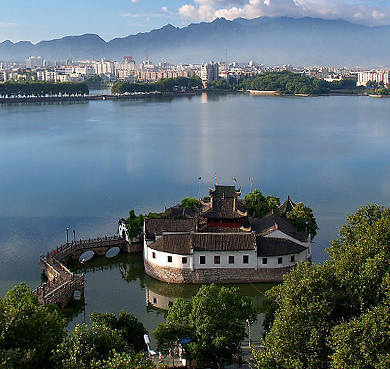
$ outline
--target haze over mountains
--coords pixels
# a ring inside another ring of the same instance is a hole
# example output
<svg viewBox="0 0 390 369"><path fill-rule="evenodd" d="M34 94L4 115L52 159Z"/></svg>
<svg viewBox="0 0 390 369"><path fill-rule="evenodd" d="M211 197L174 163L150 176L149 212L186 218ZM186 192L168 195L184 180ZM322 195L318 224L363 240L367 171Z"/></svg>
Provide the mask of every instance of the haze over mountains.
<svg viewBox="0 0 390 369"><path fill-rule="evenodd" d="M7 41L0 43L0 61L24 61L30 56L40 56L51 61L98 59L103 57L120 61L125 56L133 56L138 63L147 57L154 62L165 61L172 63L196 63L225 60L227 55L228 61L246 62L250 60L269 65L291 64L295 66L324 65L373 68L378 67L388 67L390 63L390 49L386 46L390 36L390 26L382 26L370 27L353 24L344 20L325 20L317 18L263 17L249 20L241 18L230 21L220 18L210 22L195 23L182 28L175 27L169 24L159 29L115 39L106 42L96 34L87 34L80 36L69 36L59 39L40 42L36 44L26 41L14 43Z"/></svg>

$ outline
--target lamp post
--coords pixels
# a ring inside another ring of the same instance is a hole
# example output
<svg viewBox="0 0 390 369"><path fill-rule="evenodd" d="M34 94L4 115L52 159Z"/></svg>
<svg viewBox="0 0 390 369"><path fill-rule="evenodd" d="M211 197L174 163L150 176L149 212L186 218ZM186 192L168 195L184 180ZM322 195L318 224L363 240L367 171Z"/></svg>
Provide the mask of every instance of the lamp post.
<svg viewBox="0 0 390 369"><path fill-rule="evenodd" d="M251 346L251 327L252 323L253 323L251 319L246 319L246 322L248 326L248 346Z"/></svg>
<svg viewBox="0 0 390 369"><path fill-rule="evenodd" d="M251 188L250 192L253 192L253 185L254 177L249 177L249 180L251 184Z"/></svg>
<svg viewBox="0 0 390 369"><path fill-rule="evenodd" d="M68 244L69 237L68 239L69 228L67 226L66 231L66 244Z"/></svg>
<svg viewBox="0 0 390 369"><path fill-rule="evenodd" d="M199 193L199 202L201 200L200 191L200 184L201 178L199 175L198 179L198 183Z"/></svg>

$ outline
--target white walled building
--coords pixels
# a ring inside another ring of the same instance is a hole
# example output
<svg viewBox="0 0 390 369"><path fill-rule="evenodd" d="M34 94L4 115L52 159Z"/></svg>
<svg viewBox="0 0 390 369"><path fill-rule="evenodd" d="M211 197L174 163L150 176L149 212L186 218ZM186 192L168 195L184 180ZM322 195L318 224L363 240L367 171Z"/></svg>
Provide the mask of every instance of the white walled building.
<svg viewBox="0 0 390 369"><path fill-rule="evenodd" d="M295 206L289 199L281 206L260 219L249 218L238 198L240 191L235 190L234 186L224 186L216 185L214 189L210 189L211 203L203 203L203 207L195 214L189 214L185 208L179 206L169 209L171 213L160 219L145 219L144 228L144 263L146 273L156 279L172 283L235 283L260 282L275 282L283 280L283 275L299 262L311 259L311 238L304 232L300 232L286 219L285 214ZM176 219L179 215L183 219Z"/></svg>
<svg viewBox="0 0 390 369"><path fill-rule="evenodd" d="M386 70L376 70L374 71L366 71L358 72L358 79L357 86L366 86L369 81L378 83L383 82L386 88L387 86L388 88L390 81L390 71Z"/></svg>

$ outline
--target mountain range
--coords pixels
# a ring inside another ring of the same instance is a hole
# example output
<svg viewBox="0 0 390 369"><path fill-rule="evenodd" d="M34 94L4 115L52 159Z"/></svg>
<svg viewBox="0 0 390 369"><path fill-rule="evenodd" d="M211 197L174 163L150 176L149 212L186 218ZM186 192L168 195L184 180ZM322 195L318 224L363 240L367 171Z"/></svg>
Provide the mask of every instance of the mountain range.
<svg viewBox="0 0 390 369"><path fill-rule="evenodd" d="M331 65L352 67L357 66L369 68L390 66L390 48L386 47L390 34L390 26L381 26L371 27L354 24L344 20L328 20L307 17L301 18L279 17L275 18L261 17L249 20L240 18L230 21L223 18L218 18L211 22L194 23L182 28L176 27L169 24L159 29L115 39L107 42L95 34L86 34L78 36L68 36L58 39L43 41L36 44L26 41L13 43L8 40L0 43L0 61L24 61L30 56L38 56L53 61L62 61L67 59L80 60L97 60L103 57L119 61L125 56L133 56L138 63L147 57L154 62L165 61L172 63L201 63L211 60L218 61L223 60L245 62L252 60L267 65L291 64L295 66Z"/></svg>

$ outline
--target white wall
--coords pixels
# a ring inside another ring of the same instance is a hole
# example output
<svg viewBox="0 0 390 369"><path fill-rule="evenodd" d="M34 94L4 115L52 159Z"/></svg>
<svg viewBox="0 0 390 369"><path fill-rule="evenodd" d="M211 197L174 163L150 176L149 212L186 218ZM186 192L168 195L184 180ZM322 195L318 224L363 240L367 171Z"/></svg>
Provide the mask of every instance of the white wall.
<svg viewBox="0 0 390 369"><path fill-rule="evenodd" d="M167 267L186 269L191 269L192 261L192 255L173 254L165 252L154 250L147 246L144 249L144 258L151 264L155 264L156 266ZM182 258L187 257L187 263L185 264L182 263ZM168 262L168 256L172 257L172 262ZM155 258L152 257L154 252Z"/></svg>
<svg viewBox="0 0 390 369"><path fill-rule="evenodd" d="M194 269L210 269L227 268L234 269L245 268L249 268L256 269L257 265L257 256L255 250L247 250L243 251L219 251L194 251ZM248 264L243 264L243 255L249 255ZM200 264L200 256L206 256L206 264ZM220 264L214 264L214 256L220 256ZM234 256L234 264L229 264L229 256Z"/></svg>
<svg viewBox="0 0 390 369"><path fill-rule="evenodd" d="M257 259L258 265L258 269L280 268L293 266L302 261L306 261L308 258L308 250L305 250L300 253L287 255L283 255L267 257L259 256ZM278 258L282 256L282 262L280 265L278 262ZM263 264L263 259L266 258L267 260L267 264ZM293 263L291 260L291 256L294 255L294 259Z"/></svg>

